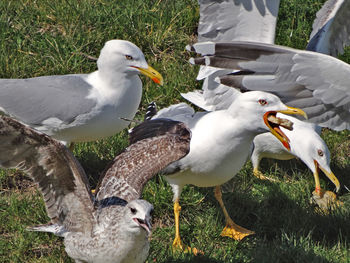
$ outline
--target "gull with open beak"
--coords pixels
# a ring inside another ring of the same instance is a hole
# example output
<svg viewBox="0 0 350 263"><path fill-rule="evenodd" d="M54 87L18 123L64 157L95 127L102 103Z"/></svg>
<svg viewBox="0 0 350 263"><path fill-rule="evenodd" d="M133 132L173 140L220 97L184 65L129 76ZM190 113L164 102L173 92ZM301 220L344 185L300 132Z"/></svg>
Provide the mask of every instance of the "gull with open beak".
<svg viewBox="0 0 350 263"><path fill-rule="evenodd" d="M308 114L308 121L334 130L350 129L349 94L349 65L330 56L336 56L344 52L344 47L350 44L350 2L343 0L327 0L317 13L313 25L313 29L305 51L274 45L276 29L280 0L263 0L259 1L243 0L239 1L231 0L216 1L198 0L200 7L200 18L198 26L198 43L189 48L204 56L191 60L196 64L201 65L197 79L205 79L201 90L182 94L185 98L201 108L209 111L227 108L233 101L237 93L226 85L245 91L250 90L258 90L275 93L284 102L289 105L301 108ZM317 197L317 190L314 195L319 205L323 202L324 196L321 191ZM319 140L316 136L313 140Z"/></svg>
<svg viewBox="0 0 350 263"><path fill-rule="evenodd" d="M322 138L319 135L322 128L314 124L301 121L296 118L278 113L277 117L289 120L289 121L293 122L293 130L289 130L282 127L281 130L289 139L290 146L290 150L288 150L270 133L266 133L260 134L255 137L253 142L254 146L251 157L255 176L261 179L271 179L264 176L259 170L260 161L264 158L270 158L282 160L288 160L296 157L303 161L313 173L315 181L315 188L312 199L323 209L327 209L332 206L329 204L337 204L336 200L336 196L333 192L321 190L319 175L320 170L327 176L336 187L336 191L339 191L340 187L340 183L330 168L330 153L326 144Z"/></svg>
<svg viewBox="0 0 350 263"><path fill-rule="evenodd" d="M176 233L172 248L183 250L190 249L181 242L179 227L179 215L181 208L179 202L180 195L184 186L190 184L200 187L215 187L215 195L225 215L226 226L221 234L239 240L255 232L236 225L228 214L221 197L221 185L231 179L242 167L250 154L252 141L256 135L269 131L288 149L290 148L289 139L281 129L281 126L288 129L292 129L292 122L276 117L277 113L306 115L302 110L286 106L277 96L264 92L255 91L238 94L235 100L228 109L209 112L195 112L191 107L184 103L177 104L161 110L152 118L168 118L186 123L191 130L192 136L189 154L182 159L169 165L164 171L165 178L172 186L173 194Z"/></svg>
<svg viewBox="0 0 350 263"><path fill-rule="evenodd" d="M29 227L31 231L49 232L62 237L66 253L76 262L107 263L142 263L146 261L150 249L151 221L153 205L141 198L142 192L146 183L163 168L186 155L189 151L191 135L190 131L183 123L172 121L157 121L156 124L162 132L146 138L136 141L114 158L101 175L96 194L92 195L86 174L80 164L66 147L52 138L18 122L6 116L0 116L0 167L5 168L16 168L20 169L33 179L43 196L47 214L50 219L50 223ZM146 130L153 122L149 121L146 124Z"/></svg>

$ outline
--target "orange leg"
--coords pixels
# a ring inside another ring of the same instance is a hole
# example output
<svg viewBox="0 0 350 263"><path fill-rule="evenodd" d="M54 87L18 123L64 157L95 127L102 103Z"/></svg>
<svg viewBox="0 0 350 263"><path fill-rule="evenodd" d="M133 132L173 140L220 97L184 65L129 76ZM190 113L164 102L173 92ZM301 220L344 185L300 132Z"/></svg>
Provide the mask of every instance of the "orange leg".
<svg viewBox="0 0 350 263"><path fill-rule="evenodd" d="M259 168L254 168L253 171L253 175L259 179L263 180L267 180L272 182L276 182L278 180L268 177L264 176L258 169Z"/></svg>
<svg viewBox="0 0 350 263"><path fill-rule="evenodd" d="M179 203L179 199L176 199L174 203L174 207L175 227L175 237L172 246L173 252L180 251L182 251L186 253L191 252L195 255L196 255L201 252L196 249L197 248L192 248L187 246L182 243L180 235L179 224L179 217L181 209L181 207Z"/></svg>
<svg viewBox="0 0 350 263"><path fill-rule="evenodd" d="M226 223L226 225L221 234L221 236L227 236L236 240L241 240L245 237L249 235L255 234L255 232L251 231L240 226L234 223L230 216L229 215L226 209L222 199L222 195L220 186L216 186L214 192L215 197L219 203L221 207L225 217Z"/></svg>

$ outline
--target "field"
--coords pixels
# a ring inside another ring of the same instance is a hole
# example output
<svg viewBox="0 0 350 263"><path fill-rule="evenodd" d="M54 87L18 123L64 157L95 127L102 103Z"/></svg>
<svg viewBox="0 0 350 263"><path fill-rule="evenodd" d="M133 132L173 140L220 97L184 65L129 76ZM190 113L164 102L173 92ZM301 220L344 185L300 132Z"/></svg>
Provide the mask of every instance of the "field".
<svg viewBox="0 0 350 263"><path fill-rule="evenodd" d="M231 183L235 191L222 195L228 211L236 223L257 233L240 242L219 236L225 224L223 214L213 195L213 189L186 186L180 200L182 211L180 218L181 235L185 243L202 251L203 255L195 256L191 254L172 253L171 246L175 234L173 215L172 193L170 187L160 175L150 181L144 191L144 198L153 204L155 209L150 253L147 262L341 262L350 262L350 193L344 188L339 198L344 202L343 206L333 211L321 212L309 202L314 186L313 175L302 162L297 160L279 162L264 160L261 168L265 175L280 180L275 183L261 181L252 176L252 168L249 161ZM202 85L194 79L199 68L188 64L190 55L185 49L186 44L195 42L199 11L197 0L122 0L118 1L104 0L8 0L0 2L0 78L23 78L45 75L93 72L96 68L96 63L80 53L97 57L104 43L111 39L126 39L138 45L143 51L149 64L164 76L165 84L162 88L142 77L144 86L143 97L137 119L141 119L149 102L156 101L160 108L183 101L179 93L192 90ZM29 178L16 171L4 171L0 170L0 262L71 262L64 250L62 239L46 233L27 232L25 227L48 222L42 198ZM308 0L282 0L278 21L276 43L301 49L305 48L316 12L320 9L324 1ZM95 185L98 177L108 162L127 145L127 133L125 131L113 137L95 142L77 144L74 152L89 176L91 186ZM322 134L329 147L332 157L332 170L342 183L350 187L350 131L335 132L325 129ZM321 186L332 191L334 187L322 174ZM350 54L349 50L340 58L350 64Z"/></svg>

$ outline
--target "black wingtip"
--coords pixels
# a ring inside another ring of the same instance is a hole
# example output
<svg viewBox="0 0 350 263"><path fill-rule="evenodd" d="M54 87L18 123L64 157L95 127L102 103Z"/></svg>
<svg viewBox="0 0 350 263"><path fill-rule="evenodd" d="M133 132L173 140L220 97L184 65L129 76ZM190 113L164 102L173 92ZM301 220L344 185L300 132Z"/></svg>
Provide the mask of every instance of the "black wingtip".
<svg viewBox="0 0 350 263"><path fill-rule="evenodd" d="M134 127L131 131L129 135L129 143L132 144L144 139L163 135L167 133L173 134L177 134L182 137L190 136L190 131L184 123L164 118L157 118L159 119L148 120Z"/></svg>

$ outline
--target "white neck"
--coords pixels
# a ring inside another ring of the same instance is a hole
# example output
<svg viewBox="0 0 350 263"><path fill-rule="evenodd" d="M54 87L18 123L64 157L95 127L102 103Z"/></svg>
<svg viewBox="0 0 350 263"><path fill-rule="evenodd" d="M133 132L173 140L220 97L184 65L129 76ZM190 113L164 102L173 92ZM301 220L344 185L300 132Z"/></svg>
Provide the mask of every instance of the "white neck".
<svg viewBox="0 0 350 263"><path fill-rule="evenodd" d="M133 97L140 97L142 90L142 84L140 79L137 74L131 76L125 73L116 73L95 71L88 76L87 82L95 87L91 92L89 97L99 98L97 99L101 102L113 104L120 103L118 100L119 99L125 100L124 95L128 94L128 96Z"/></svg>

